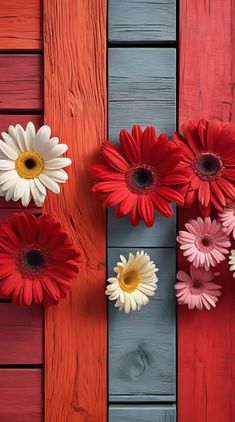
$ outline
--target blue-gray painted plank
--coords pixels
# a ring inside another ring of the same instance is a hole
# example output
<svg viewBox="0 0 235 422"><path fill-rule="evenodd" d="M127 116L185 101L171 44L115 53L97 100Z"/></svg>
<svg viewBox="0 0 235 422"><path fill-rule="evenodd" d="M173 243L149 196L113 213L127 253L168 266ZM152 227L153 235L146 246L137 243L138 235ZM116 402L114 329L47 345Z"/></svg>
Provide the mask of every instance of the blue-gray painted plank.
<svg viewBox="0 0 235 422"><path fill-rule="evenodd" d="M108 246L113 247L176 247L176 211L171 219L156 214L156 219L153 227L148 229L142 221L137 227L134 227L130 224L129 215L119 219L115 217L113 209L108 209L108 231L109 235L107 240Z"/></svg>
<svg viewBox="0 0 235 422"><path fill-rule="evenodd" d="M176 39L176 0L109 0L109 16L108 37L110 43L117 43L134 42L139 43L144 42L171 41Z"/></svg>
<svg viewBox="0 0 235 422"><path fill-rule="evenodd" d="M133 124L139 124L143 126L152 125L157 126L158 133L163 132L170 134L175 130L176 124L176 58L175 49L131 48L109 48L109 68L108 73L109 95L109 137L113 142L117 142L119 133L122 128L130 129Z"/></svg>
<svg viewBox="0 0 235 422"><path fill-rule="evenodd" d="M175 399L175 295L173 287L175 279L175 249L160 249L145 249L160 268L158 274L159 279L157 293L141 311L126 315L118 311L114 306L113 302L109 302L109 397L112 402L119 401L119 396L132 396L133 401L149 401L149 397L155 396L156 400L167 401ZM118 260L121 253L127 256L130 251L135 253L136 249L120 248L108 248L108 270L109 276L113 274L112 270Z"/></svg>
<svg viewBox="0 0 235 422"><path fill-rule="evenodd" d="M109 408L109 422L176 422L176 409L174 405L156 406L148 405L137 406L111 405Z"/></svg>

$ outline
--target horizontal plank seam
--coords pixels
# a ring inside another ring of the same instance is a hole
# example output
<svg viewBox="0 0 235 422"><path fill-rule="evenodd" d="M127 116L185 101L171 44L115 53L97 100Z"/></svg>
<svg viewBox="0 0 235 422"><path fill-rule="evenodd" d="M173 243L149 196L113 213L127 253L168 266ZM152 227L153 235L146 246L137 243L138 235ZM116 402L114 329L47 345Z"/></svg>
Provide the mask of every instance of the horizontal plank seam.
<svg viewBox="0 0 235 422"><path fill-rule="evenodd" d="M18 109L4 109L0 110L0 115L42 115L43 117L43 109L22 109L16 108Z"/></svg>
<svg viewBox="0 0 235 422"><path fill-rule="evenodd" d="M40 369L44 368L44 364L0 364L0 369Z"/></svg>
<svg viewBox="0 0 235 422"><path fill-rule="evenodd" d="M109 42L107 47L110 48L158 48L176 48L177 46L177 41L175 40L173 41L169 41L155 42L157 41L150 42L152 41L144 42L139 41L133 42L134 41L128 42L130 41L113 42Z"/></svg>
<svg viewBox="0 0 235 422"><path fill-rule="evenodd" d="M34 50L20 49L0 49L0 55L42 55L44 54L42 49L38 50Z"/></svg>

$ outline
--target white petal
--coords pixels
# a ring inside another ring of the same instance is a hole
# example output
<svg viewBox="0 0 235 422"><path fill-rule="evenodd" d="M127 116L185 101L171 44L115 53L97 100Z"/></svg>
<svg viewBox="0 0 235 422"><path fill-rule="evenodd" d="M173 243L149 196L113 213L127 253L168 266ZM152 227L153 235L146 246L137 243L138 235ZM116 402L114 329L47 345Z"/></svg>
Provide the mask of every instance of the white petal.
<svg viewBox="0 0 235 422"><path fill-rule="evenodd" d="M17 138L17 142L21 151L26 151L25 133L25 132L21 125L17 124L15 128Z"/></svg>
<svg viewBox="0 0 235 422"><path fill-rule="evenodd" d="M46 189L39 179L38 178L34 178L34 180L35 184L38 189L42 194L42 195L46 196Z"/></svg>
<svg viewBox="0 0 235 422"><path fill-rule="evenodd" d="M13 186L12 186L7 190L5 198L6 201L12 200L14 192L15 186L14 184Z"/></svg>
<svg viewBox="0 0 235 422"><path fill-rule="evenodd" d="M4 184L5 183L13 177L16 179L17 177L18 179L18 176L16 170L6 170L8 171L3 171L0 176L0 185Z"/></svg>
<svg viewBox="0 0 235 422"><path fill-rule="evenodd" d="M25 134L25 141L27 150L30 151L34 150L34 146L36 133L34 124L31 122L29 122L26 127Z"/></svg>
<svg viewBox="0 0 235 422"><path fill-rule="evenodd" d="M7 133L6 132L2 132L1 135L4 140L8 146L14 149L18 154L20 153L20 149L18 145L14 139Z"/></svg>
<svg viewBox="0 0 235 422"><path fill-rule="evenodd" d="M32 180L31 178L30 183L30 190L35 203L37 207L41 207L42 206L45 199L45 195L42 194L38 189L33 178Z"/></svg>
<svg viewBox="0 0 235 422"><path fill-rule="evenodd" d="M43 173L47 175L49 177L53 179L54 181L62 183L66 182L68 178L68 174L63 170L46 170L44 169Z"/></svg>
<svg viewBox="0 0 235 422"><path fill-rule="evenodd" d="M3 191L6 191L13 186L15 186L17 182L20 178L16 172L14 172L8 180L1 186Z"/></svg>
<svg viewBox="0 0 235 422"><path fill-rule="evenodd" d="M49 126L45 125L41 127L40 128L35 137L34 151L39 151L43 150L45 143L46 145L49 141L51 133L51 130Z"/></svg>
<svg viewBox="0 0 235 422"><path fill-rule="evenodd" d="M45 161L47 161L58 157L63 154L67 151L68 147L66 144L58 144L56 145L52 144L52 140L50 139L45 147L43 151L43 157Z"/></svg>
<svg viewBox="0 0 235 422"><path fill-rule="evenodd" d="M26 182L24 187L24 191L21 201L23 206L26 207L28 206L31 199L30 186L30 181L25 179L25 183Z"/></svg>
<svg viewBox="0 0 235 422"><path fill-rule="evenodd" d="M58 184L47 176L48 175L41 173L39 176L40 181L49 189L54 192L58 194L59 192L60 194L60 188Z"/></svg>
<svg viewBox="0 0 235 422"><path fill-rule="evenodd" d="M15 168L15 162L11 160L2 160L1 158L0 163L0 170L11 170Z"/></svg>
<svg viewBox="0 0 235 422"><path fill-rule="evenodd" d="M12 160L16 160L18 157L18 155L15 149L7 145L8 144L0 140L0 149L3 154L8 158Z"/></svg>
<svg viewBox="0 0 235 422"><path fill-rule="evenodd" d="M45 167L45 169L50 170L60 169L67 166L71 165L72 162L70 158L65 157L63 158L57 158L49 160L44 163Z"/></svg>
<svg viewBox="0 0 235 422"><path fill-rule="evenodd" d="M25 183L25 179L18 178L17 183L16 182L13 198L14 201L18 201L23 196L24 192Z"/></svg>

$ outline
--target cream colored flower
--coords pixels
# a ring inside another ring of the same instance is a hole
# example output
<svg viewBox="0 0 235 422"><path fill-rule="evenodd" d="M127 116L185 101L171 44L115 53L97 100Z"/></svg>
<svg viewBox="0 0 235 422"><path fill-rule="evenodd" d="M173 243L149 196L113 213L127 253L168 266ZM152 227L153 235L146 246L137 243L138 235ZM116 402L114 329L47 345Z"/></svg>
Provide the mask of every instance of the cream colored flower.
<svg viewBox="0 0 235 422"><path fill-rule="evenodd" d="M0 140L0 195L5 197L6 201L12 200L15 201L21 200L23 206L27 207L32 198L37 206L41 208L46 196L46 188L58 194L60 190L58 183L65 183L68 177L63 168L71 164L71 159L59 156L69 149L66 144L59 144L59 139L54 137L50 139L51 133L49 126L44 125L36 132L33 123L29 122L25 130L18 124L15 126L10 126L7 133L3 131L2 136L3 140Z"/></svg>
<svg viewBox="0 0 235 422"><path fill-rule="evenodd" d="M109 300L116 300L115 307L118 307L121 312L123 309L126 314L132 311L140 310L142 306L147 304L149 301L149 296L153 296L157 287L158 278L155 273L158 271L153 261L150 261L149 255L143 251L137 252L134 256L131 252L129 255L128 262L125 257L121 255L120 258L121 262L118 262L116 267L114 268L114 272L117 273L117 277L112 277L108 279L109 284L105 293L109 296Z"/></svg>

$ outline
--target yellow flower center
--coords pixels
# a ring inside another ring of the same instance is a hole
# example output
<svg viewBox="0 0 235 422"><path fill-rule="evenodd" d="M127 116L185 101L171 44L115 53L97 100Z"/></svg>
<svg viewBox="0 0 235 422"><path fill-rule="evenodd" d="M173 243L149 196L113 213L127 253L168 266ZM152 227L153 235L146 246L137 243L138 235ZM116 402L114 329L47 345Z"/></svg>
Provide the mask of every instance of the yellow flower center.
<svg viewBox="0 0 235 422"><path fill-rule="evenodd" d="M126 292L131 293L134 291L135 291L139 284L139 275L138 271L130 271L120 277L119 282L119 284L122 290Z"/></svg>
<svg viewBox="0 0 235 422"><path fill-rule="evenodd" d="M18 174L21 178L28 179L33 179L37 177L42 173L44 166L44 162L42 158L39 153L31 151L26 151L28 152L22 152L18 157L15 163L15 168Z"/></svg>

